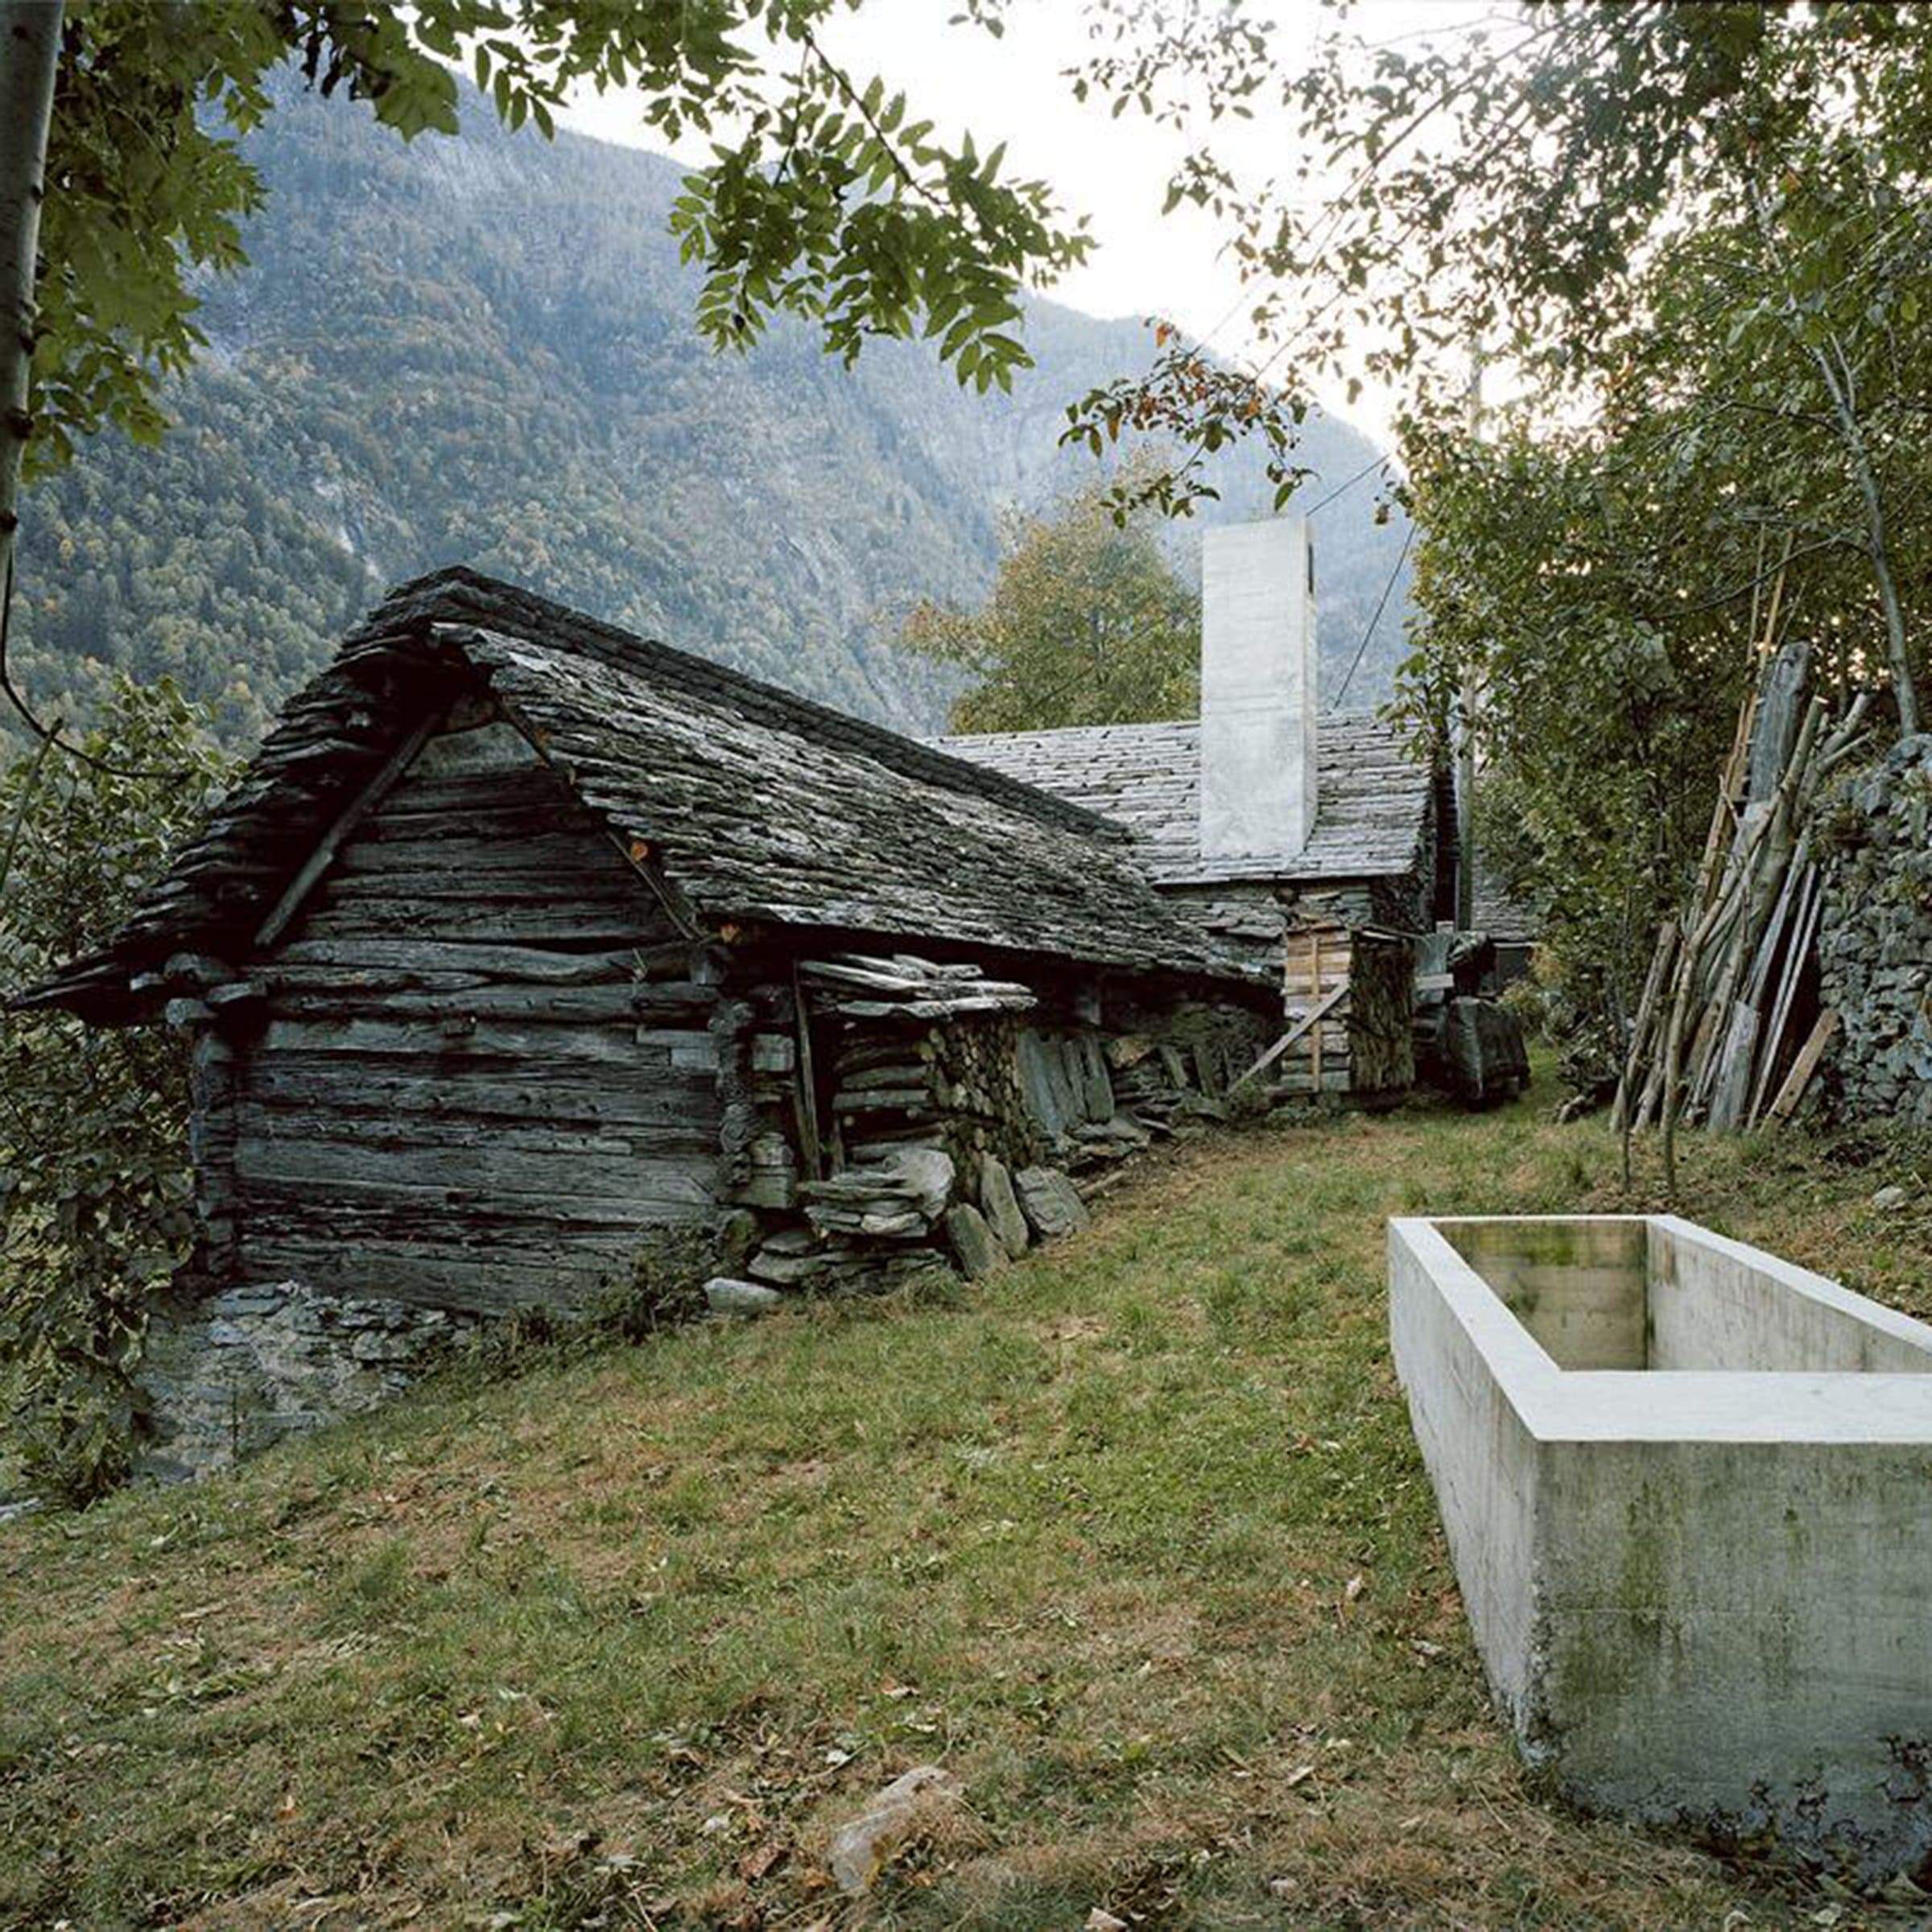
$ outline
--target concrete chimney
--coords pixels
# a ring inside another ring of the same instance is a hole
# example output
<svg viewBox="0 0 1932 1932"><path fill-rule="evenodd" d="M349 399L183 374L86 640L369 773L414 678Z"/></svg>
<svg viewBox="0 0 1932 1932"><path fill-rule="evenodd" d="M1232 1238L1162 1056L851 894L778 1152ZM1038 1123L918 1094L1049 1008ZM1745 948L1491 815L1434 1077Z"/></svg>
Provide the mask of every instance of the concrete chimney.
<svg viewBox="0 0 1932 1932"><path fill-rule="evenodd" d="M1199 839L1203 861L1291 857L1301 852L1315 826L1317 807L1317 681L1311 548L1305 518L1293 516L1208 529L1203 537Z"/></svg>

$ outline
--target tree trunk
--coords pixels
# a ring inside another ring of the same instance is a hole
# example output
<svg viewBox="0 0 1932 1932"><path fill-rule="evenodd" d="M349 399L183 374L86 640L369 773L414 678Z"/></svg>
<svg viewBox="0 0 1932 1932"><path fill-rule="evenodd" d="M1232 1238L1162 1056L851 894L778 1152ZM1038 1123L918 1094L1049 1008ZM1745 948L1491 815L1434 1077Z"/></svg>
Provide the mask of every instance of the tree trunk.
<svg viewBox="0 0 1932 1932"><path fill-rule="evenodd" d="M10 586L22 461L32 425L27 411L30 368L38 320L35 295L39 229L45 189L46 157L62 31L62 0L0 0L0 585Z"/></svg>
<svg viewBox="0 0 1932 1932"><path fill-rule="evenodd" d="M1795 345L1810 358L1821 376L1864 513L1866 544L1886 627L1888 654L1902 735L1913 735L1919 728L1917 696L1910 667L1904 613L1890 562L1882 498L1859 412L1853 371L1839 339L1829 332L1823 342L1807 341L1798 324L1798 303L1787 286L1783 292L1786 325ZM1764 191L1754 175L1747 175L1744 188L1768 261L1775 265L1780 258Z"/></svg>
<svg viewBox="0 0 1932 1932"><path fill-rule="evenodd" d="M1903 609L1890 564L1883 505L1866 441L1850 397L1835 379L1823 350L1814 353L1831 395L1865 514L1868 549L1886 626L1889 658L1902 735L1913 736L1919 729L1916 691L1911 672Z"/></svg>

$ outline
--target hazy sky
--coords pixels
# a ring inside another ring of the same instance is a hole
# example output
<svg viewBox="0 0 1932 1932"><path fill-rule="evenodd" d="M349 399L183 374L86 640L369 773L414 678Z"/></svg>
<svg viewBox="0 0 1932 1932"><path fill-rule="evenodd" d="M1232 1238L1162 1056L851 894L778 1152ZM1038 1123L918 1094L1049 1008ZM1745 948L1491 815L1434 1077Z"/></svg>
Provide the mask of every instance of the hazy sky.
<svg viewBox="0 0 1932 1932"><path fill-rule="evenodd" d="M1163 190L1183 141L1132 113L1114 121L1104 104L1076 104L1062 75L1089 46L1081 0L1016 0L1004 39L947 24L959 0L871 0L859 14L838 22L828 44L861 82L875 72L907 93L910 108L946 130L969 126L983 150L1003 138L1009 143L1008 171L1046 178L1068 209L1087 214L1100 244L1091 262L1055 287L1054 298L1100 316L1170 315L1228 359L1241 361L1246 345L1239 316L1247 306L1233 269L1216 259L1222 237L1212 218L1187 208L1162 217ZM1493 0L1361 0L1352 18L1352 30L1372 44L1397 40L1407 49L1455 34L1499 10ZM1334 14L1310 0L1258 0L1253 10L1277 20L1276 60L1288 69ZM1260 116L1246 126L1224 122L1214 138L1258 174L1287 165L1285 130ZM568 124L605 139L644 146L634 109L622 97L584 94ZM1382 394L1367 390L1345 413L1374 436L1386 437L1389 407Z"/></svg>

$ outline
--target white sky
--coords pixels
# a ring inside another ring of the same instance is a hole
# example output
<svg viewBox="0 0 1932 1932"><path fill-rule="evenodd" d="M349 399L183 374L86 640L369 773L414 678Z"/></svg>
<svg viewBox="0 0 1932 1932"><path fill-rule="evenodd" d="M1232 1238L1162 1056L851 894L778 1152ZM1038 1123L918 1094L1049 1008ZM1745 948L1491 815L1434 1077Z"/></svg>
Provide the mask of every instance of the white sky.
<svg viewBox="0 0 1932 1932"><path fill-rule="evenodd" d="M1054 299L1098 316L1170 315L1228 359L1241 361L1246 345L1239 316L1249 306L1232 266L1216 258L1223 237L1212 217L1185 205L1165 219L1159 212L1170 171L1187 143L1132 111L1115 121L1103 102L1075 103L1062 74L1088 47L1081 0L1015 0L1004 39L947 23L959 0L870 0L860 13L838 21L827 45L861 84L876 72L908 94L909 114L935 120L942 133L969 126L982 151L1004 138L1009 144L1006 171L1046 179L1066 209L1086 215L1100 245L1089 262L1051 290ZM1350 27L1371 44L1397 40L1409 51L1497 14L1496 0L1358 0ZM1223 122L1212 134L1217 147L1259 175L1288 167L1286 128L1259 114L1252 123ZM1287 70L1335 14L1311 0L1256 0L1251 11L1275 19L1277 63ZM635 109L621 95L599 97L587 89L564 121L583 134L646 147ZM1389 438L1390 398L1368 387L1352 406L1331 395L1332 407L1385 444ZM700 142L684 158L701 159L707 151Z"/></svg>

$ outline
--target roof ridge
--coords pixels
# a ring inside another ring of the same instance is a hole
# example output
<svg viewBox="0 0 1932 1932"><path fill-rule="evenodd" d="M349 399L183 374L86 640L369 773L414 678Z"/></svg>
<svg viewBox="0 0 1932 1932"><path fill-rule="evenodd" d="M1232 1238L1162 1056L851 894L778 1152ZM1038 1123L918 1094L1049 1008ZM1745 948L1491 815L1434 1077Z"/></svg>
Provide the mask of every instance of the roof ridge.
<svg viewBox="0 0 1932 1932"><path fill-rule="evenodd" d="M102 955L70 962L30 997L100 1018L132 1018L155 988L144 976L177 951L248 960L265 905L431 707L489 688L580 799L628 844L642 840L667 885L686 897L694 926L766 925L1059 958L1127 970L1246 980L1253 970L1159 896L1127 828L1092 810L696 658L459 568L404 584L343 642L334 660L290 701L238 781L142 898Z"/></svg>
<svg viewBox="0 0 1932 1932"><path fill-rule="evenodd" d="M1129 836L1116 821L1033 785L935 748L931 741L851 716L704 657L636 634L465 565L448 566L394 587L344 642L338 655L361 640L393 634L399 623L468 623L551 647L570 650L621 668L667 675L685 693L732 703L765 725L791 731L873 759L905 777L986 799L1085 835L1123 841Z"/></svg>
<svg viewBox="0 0 1932 1932"><path fill-rule="evenodd" d="M1089 737L1107 733L1198 731L1201 720L1197 716L1171 719L1117 721L983 732L949 732L930 735L923 741L934 745L1023 739L1037 740ZM1393 735L1400 729L1398 724L1373 708L1356 708L1346 710L1324 710L1319 714L1318 728L1379 726Z"/></svg>

